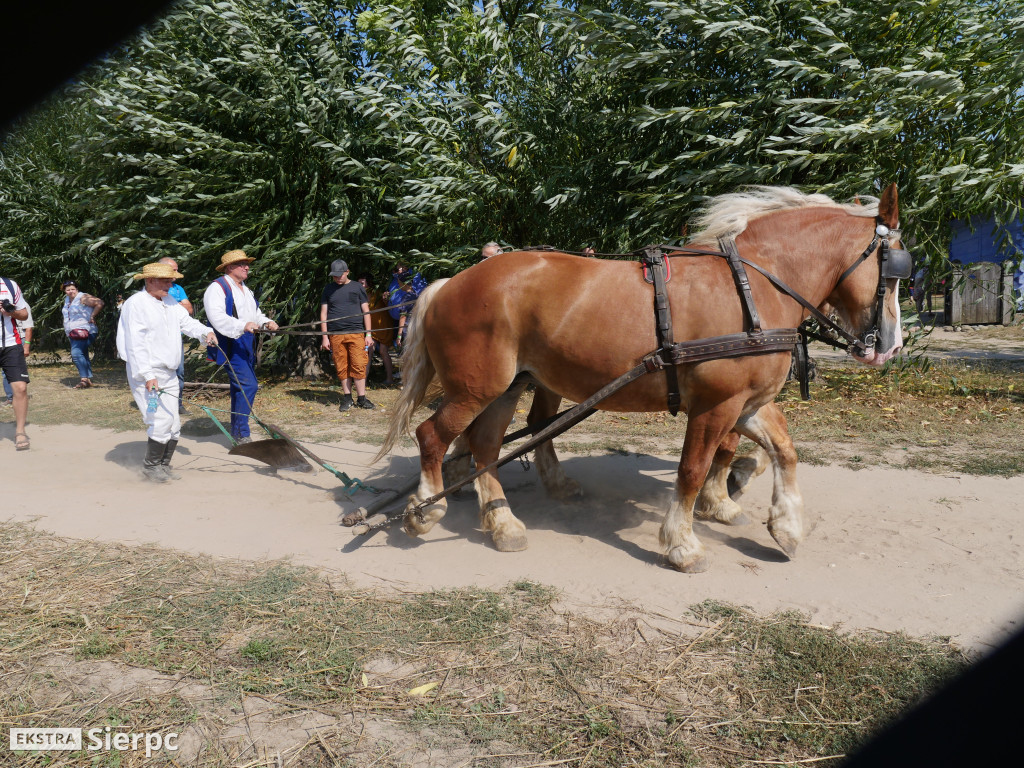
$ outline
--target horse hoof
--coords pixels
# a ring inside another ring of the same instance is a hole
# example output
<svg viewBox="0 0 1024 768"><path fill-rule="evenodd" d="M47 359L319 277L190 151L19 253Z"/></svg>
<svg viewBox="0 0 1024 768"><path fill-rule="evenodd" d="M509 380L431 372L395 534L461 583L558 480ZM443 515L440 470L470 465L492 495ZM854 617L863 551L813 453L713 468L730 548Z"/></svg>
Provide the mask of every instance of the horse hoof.
<svg viewBox="0 0 1024 768"><path fill-rule="evenodd" d="M735 500L742 496L750 479L749 475L744 474L741 478L735 470L732 470L727 477L727 492L731 500Z"/></svg>
<svg viewBox="0 0 1024 768"><path fill-rule="evenodd" d="M502 533L495 531L493 535L493 539L496 549L503 552L514 552L526 550L528 546L527 539L525 533L517 531L506 533Z"/></svg>
<svg viewBox="0 0 1024 768"><path fill-rule="evenodd" d="M750 519L743 511L741 506L730 499L723 499L708 507L701 507L699 500L693 511L695 518L707 521L713 521L735 526L750 524Z"/></svg>
<svg viewBox="0 0 1024 768"><path fill-rule="evenodd" d="M747 456L734 461L730 469L726 482L728 495L731 499L735 500L742 496L750 482L757 473L758 469L758 464L755 458Z"/></svg>
<svg viewBox="0 0 1024 768"><path fill-rule="evenodd" d="M668 562L672 567L681 572L691 574L704 572L708 570L710 566L710 560L703 552L684 556L678 548L674 548L667 555Z"/></svg>
<svg viewBox="0 0 1024 768"><path fill-rule="evenodd" d="M558 487L550 491L549 494L555 500L565 501L579 499L583 498L583 491L581 485L576 481L567 477Z"/></svg>
<svg viewBox="0 0 1024 768"><path fill-rule="evenodd" d="M776 542L789 559L794 559L797 548L799 544L799 540L783 532L774 530L770 530L770 532Z"/></svg>
<svg viewBox="0 0 1024 768"><path fill-rule="evenodd" d="M425 521L412 514L407 514L403 521L403 530L412 537L416 537L427 532L432 528L432 524L425 524Z"/></svg>
<svg viewBox="0 0 1024 768"><path fill-rule="evenodd" d="M444 517L447 508L438 505L434 505L422 511L411 510L406 512L403 521L403 530L412 537L424 534L430 531L438 521ZM413 497L410 504L416 504L417 500Z"/></svg>

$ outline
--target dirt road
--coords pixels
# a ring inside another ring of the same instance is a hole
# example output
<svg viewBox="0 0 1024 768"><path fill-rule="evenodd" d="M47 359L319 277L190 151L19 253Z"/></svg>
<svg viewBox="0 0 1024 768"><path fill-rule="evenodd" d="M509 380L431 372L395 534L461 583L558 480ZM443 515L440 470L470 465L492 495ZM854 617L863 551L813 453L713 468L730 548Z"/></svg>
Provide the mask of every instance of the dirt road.
<svg viewBox="0 0 1024 768"><path fill-rule="evenodd" d="M757 478L743 502L754 523L734 528L697 522L696 529L712 557L711 571L686 576L663 566L656 533L671 492L678 446L665 446L666 455L611 455L564 458L567 472L581 482L587 496L580 502L562 503L546 499L533 469L525 473L516 463L500 471L514 511L527 525L530 547L521 553L498 553L478 527L475 494L467 492L452 504L447 518L423 539L411 539L396 526L359 539L338 524L340 516L371 498L364 493L347 500L338 481L328 473L275 475L254 462L228 456L223 438L183 438L175 465L184 478L168 487L143 483L138 472L145 445L143 435L63 426L33 428L31 451L15 454L9 440L2 441L6 515L68 537L145 543L232 558L290 558L293 562L342 571L358 584L408 590L476 585L495 587L523 578L562 589L565 601L594 611L627 603L676 617L706 598L746 605L762 612L798 608L820 623L951 636L962 644L983 649L1017 627L1024 616L1024 479L931 475L909 470L801 466L799 476L812 529L794 561L786 561L763 525L770 503L770 477ZM323 459L382 487L396 487L412 475L415 463L408 451L385 466L367 467L375 449L363 443L311 446Z"/></svg>

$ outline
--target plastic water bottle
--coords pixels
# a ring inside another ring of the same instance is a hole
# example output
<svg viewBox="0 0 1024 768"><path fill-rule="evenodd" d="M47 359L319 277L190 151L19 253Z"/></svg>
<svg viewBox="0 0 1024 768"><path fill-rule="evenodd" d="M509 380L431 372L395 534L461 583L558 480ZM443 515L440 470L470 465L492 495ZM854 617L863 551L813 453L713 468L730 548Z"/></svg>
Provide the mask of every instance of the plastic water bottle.
<svg viewBox="0 0 1024 768"><path fill-rule="evenodd" d="M154 414L158 410L159 404L159 394L158 389L154 388L147 391L147 414Z"/></svg>

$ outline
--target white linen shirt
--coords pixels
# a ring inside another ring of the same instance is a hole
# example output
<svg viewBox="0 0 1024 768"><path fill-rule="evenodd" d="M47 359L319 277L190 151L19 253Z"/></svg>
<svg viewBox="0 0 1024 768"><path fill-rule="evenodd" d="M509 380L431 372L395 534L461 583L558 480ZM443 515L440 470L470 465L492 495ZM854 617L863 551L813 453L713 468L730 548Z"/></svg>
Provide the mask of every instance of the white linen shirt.
<svg viewBox="0 0 1024 768"><path fill-rule="evenodd" d="M208 321L218 333L227 338L238 339L243 335L246 323L255 322L259 327L271 319L260 311L255 298L250 290L243 284L239 285L228 276L225 281L232 291L236 317L229 315L226 310L226 295L220 284L215 281L206 289L203 298L204 310Z"/></svg>
<svg viewBox="0 0 1024 768"><path fill-rule="evenodd" d="M176 371L182 360L182 350L181 337L182 333L201 340L213 330L191 317L179 303L169 297L159 299L141 289L126 300L122 306L117 331L117 344L118 356L126 362L130 377L136 381L147 381L156 378L156 370Z"/></svg>

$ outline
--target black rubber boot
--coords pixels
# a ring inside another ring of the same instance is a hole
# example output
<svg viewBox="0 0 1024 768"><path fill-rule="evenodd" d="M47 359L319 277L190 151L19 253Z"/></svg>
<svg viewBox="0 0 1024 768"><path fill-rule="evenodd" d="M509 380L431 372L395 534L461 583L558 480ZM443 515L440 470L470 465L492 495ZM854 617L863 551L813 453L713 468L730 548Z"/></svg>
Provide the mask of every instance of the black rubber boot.
<svg viewBox="0 0 1024 768"><path fill-rule="evenodd" d="M339 408L339 412L345 412L351 409L353 405L353 400L351 394L343 394Z"/></svg>
<svg viewBox="0 0 1024 768"><path fill-rule="evenodd" d="M160 466L168 478L172 480L177 480L181 479L181 474L171 471L170 463L179 441L171 439L165 444Z"/></svg>
<svg viewBox="0 0 1024 768"><path fill-rule="evenodd" d="M149 481L159 483L166 483L169 479L161 464L166 446L149 437L147 445L147 451L144 460L143 476Z"/></svg>

